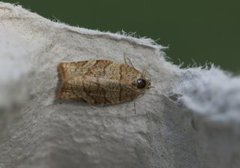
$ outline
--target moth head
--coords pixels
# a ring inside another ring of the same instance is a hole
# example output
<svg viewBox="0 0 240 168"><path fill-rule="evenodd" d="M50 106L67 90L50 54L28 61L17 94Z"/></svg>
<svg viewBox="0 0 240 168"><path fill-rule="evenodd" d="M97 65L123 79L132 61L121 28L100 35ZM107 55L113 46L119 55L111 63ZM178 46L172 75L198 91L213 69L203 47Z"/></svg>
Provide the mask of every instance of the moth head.
<svg viewBox="0 0 240 168"><path fill-rule="evenodd" d="M145 68L142 72L138 71L137 70L135 71L134 72L133 70L134 74L136 74L136 72L137 71L137 73L137 75L136 75L132 75L134 76L132 79L132 87L135 88L133 89L139 93L143 93L146 89L150 89L152 87L151 84L151 80L150 75Z"/></svg>
<svg viewBox="0 0 240 168"><path fill-rule="evenodd" d="M135 87L140 91L144 91L145 89L149 89L151 86L151 81L143 76L140 77L136 78L138 79L135 79L133 83L134 87Z"/></svg>

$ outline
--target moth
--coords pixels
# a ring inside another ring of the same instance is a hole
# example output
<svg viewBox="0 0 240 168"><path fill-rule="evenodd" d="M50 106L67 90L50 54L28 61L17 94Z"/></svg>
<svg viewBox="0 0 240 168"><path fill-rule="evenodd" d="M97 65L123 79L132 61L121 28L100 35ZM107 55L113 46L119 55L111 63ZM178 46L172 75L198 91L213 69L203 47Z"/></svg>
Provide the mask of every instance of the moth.
<svg viewBox="0 0 240 168"><path fill-rule="evenodd" d="M103 104L117 104L133 100L143 93L151 87L151 81L146 76L146 72L141 72L134 67L129 59L125 58L124 57L125 63L117 63L110 60L93 60L74 62L62 62L58 65L58 69L60 84L59 89L57 94L57 98L63 100L77 100L84 101L90 104L94 105Z"/></svg>

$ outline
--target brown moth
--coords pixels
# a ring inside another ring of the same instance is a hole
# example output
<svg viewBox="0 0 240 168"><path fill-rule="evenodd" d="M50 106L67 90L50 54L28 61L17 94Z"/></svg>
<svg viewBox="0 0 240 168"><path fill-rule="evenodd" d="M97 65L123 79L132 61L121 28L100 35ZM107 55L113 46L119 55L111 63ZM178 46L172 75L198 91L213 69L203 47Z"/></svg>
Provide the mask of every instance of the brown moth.
<svg viewBox="0 0 240 168"><path fill-rule="evenodd" d="M94 60L74 62L63 62L58 65L58 70L60 81L60 87L57 96L58 99L67 100L81 100L93 105L102 104L116 104L133 100L134 99L141 94L143 94L145 90L150 88L151 83L150 79L147 79L145 73L141 73L141 72L134 68L130 61L125 59L125 64L121 64L108 60ZM129 61L129 63L126 62Z"/></svg>

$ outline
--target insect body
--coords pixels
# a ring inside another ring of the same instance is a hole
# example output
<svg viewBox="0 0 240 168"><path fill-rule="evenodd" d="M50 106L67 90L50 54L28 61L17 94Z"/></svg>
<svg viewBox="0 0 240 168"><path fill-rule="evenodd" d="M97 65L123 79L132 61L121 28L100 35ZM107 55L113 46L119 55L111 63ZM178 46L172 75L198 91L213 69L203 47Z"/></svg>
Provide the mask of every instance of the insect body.
<svg viewBox="0 0 240 168"><path fill-rule="evenodd" d="M58 71L60 79L60 87L57 96L59 99L66 100L82 100L94 105L99 104L116 104L132 100L141 94L143 94L145 90L150 88L151 83L149 79L146 78L144 73L142 73L136 69L132 65L126 64L121 64L108 60L91 60L89 61L72 62L60 63L58 66Z"/></svg>

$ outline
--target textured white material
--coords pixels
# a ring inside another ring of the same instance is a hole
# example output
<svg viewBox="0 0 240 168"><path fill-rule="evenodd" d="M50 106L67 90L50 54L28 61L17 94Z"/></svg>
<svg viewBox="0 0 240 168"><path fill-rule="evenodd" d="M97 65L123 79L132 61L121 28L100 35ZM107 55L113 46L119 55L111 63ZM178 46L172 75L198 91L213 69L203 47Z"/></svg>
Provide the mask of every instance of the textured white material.
<svg viewBox="0 0 240 168"><path fill-rule="evenodd" d="M195 68L182 70L168 62L164 58L163 47L156 44L150 39L138 39L122 34L115 34L78 28L50 21L17 6L0 2L0 138L0 168L25 168L29 167L44 168L48 167L55 168L75 167L102 168L175 168L182 167L186 168L199 167L209 168L216 167L236 167L240 166L239 102L240 93L239 79L230 77L214 67L208 70L204 70ZM152 80L154 87L143 96L135 100L136 108L134 110L134 102L111 106L91 106L85 103L71 102L59 102L55 100L55 93L58 81L58 77L56 69L58 63L62 61L73 61L91 59L108 59L123 62L124 53L130 58L136 68L141 69L147 68Z"/></svg>

